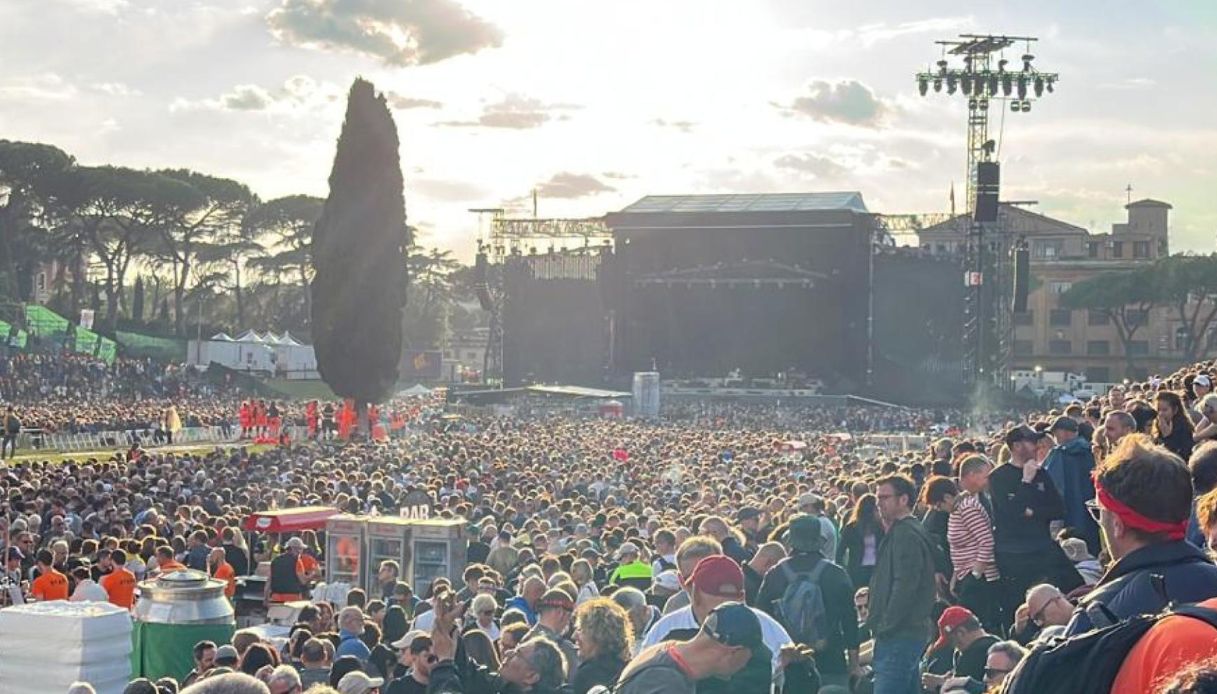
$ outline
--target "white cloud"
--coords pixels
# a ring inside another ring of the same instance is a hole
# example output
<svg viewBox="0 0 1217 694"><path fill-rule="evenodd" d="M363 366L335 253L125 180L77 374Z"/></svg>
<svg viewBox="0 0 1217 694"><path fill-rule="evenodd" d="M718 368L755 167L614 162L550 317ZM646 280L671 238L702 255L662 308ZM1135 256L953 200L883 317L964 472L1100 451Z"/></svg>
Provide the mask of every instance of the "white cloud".
<svg viewBox="0 0 1217 694"><path fill-rule="evenodd" d="M198 110L239 111L271 111L282 112L307 110L333 103L341 96L341 89L333 83L320 83L305 75L297 75L287 79L281 87L269 89L253 84L239 84L217 97L198 100L176 99L170 105L171 112Z"/></svg>
<svg viewBox="0 0 1217 694"><path fill-rule="evenodd" d="M581 108L570 104L546 104L537 99L516 94L508 94L501 101L485 105L479 117L474 120L442 122L438 125L461 127L478 127L516 129L527 129L536 128L550 121L555 113Z"/></svg>
<svg viewBox="0 0 1217 694"><path fill-rule="evenodd" d="M70 6L86 11L117 15L120 11L128 8L130 4L128 0L59 0Z"/></svg>
<svg viewBox="0 0 1217 694"><path fill-rule="evenodd" d="M392 66L423 65L501 45L504 35L499 28L475 15L454 0L283 0L265 18L273 36L284 43L311 48L354 51L375 57Z"/></svg>
<svg viewBox="0 0 1217 694"><path fill-rule="evenodd" d="M98 92L112 96L125 97L133 97L142 95L141 91L121 82L102 82L91 85L92 89Z"/></svg>
<svg viewBox="0 0 1217 694"><path fill-rule="evenodd" d="M537 194L544 198L575 199L614 191L615 189L589 174L580 174L568 172L560 172L553 175L549 180L539 184L536 188Z"/></svg>
<svg viewBox="0 0 1217 694"><path fill-rule="evenodd" d="M0 98L9 99L17 101L60 101L74 98L78 93L78 89L59 75L54 73L43 73L37 75L17 76L6 79L0 78Z"/></svg>
<svg viewBox="0 0 1217 694"><path fill-rule="evenodd" d="M651 121L652 124L660 127L671 128L687 134L691 133L696 123L686 120L679 120L671 121L661 118L656 118Z"/></svg>
<svg viewBox="0 0 1217 694"><path fill-rule="evenodd" d="M787 105L773 104L788 114L803 115L822 122L834 122L867 127L878 127L892 109L891 105L878 97L870 87L856 80L844 80L834 83L817 79L808 86L809 94L799 96Z"/></svg>

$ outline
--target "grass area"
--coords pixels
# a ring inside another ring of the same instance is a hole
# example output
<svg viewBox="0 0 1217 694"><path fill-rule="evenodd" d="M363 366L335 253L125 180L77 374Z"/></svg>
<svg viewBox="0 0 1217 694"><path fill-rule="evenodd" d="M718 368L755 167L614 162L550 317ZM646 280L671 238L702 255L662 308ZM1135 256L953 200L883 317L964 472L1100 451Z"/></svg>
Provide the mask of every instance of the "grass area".
<svg viewBox="0 0 1217 694"><path fill-rule="evenodd" d="M107 459L116 452L123 452L128 449L124 447L93 451L55 451L51 450L31 451L19 451L17 456L11 459L5 458L4 463L9 464L16 462L83 462L91 458ZM216 445L184 445L155 447L144 449L151 452L162 453L172 453L180 455L196 455L209 453L215 449ZM254 453L262 452L274 448L273 444L251 444L246 446L247 450ZM228 449L239 447L233 444L226 444L220 447Z"/></svg>
<svg viewBox="0 0 1217 694"><path fill-rule="evenodd" d="M323 381L314 380L267 379L263 384L286 398L304 400L313 399L330 401L339 399Z"/></svg>

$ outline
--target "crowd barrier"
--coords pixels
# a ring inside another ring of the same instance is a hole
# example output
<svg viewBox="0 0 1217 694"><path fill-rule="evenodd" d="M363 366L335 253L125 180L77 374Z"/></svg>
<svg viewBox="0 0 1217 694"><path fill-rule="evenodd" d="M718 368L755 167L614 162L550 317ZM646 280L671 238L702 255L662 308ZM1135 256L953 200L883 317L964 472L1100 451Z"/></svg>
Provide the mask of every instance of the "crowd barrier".
<svg viewBox="0 0 1217 694"><path fill-rule="evenodd" d="M928 436L916 434L891 434L887 435L877 434L865 434L858 437L859 442L864 445L871 445L883 448L889 451L898 451L903 452L925 450L929 442Z"/></svg>
<svg viewBox="0 0 1217 694"><path fill-rule="evenodd" d="M23 431L18 438L18 448L24 450L91 451L112 449L131 446L138 440L142 445L149 446L168 444L164 439L158 440L153 429L133 429L112 431L69 433L65 432L49 433L36 430ZM173 435L173 444L214 443L220 444L237 442L240 432L237 427L189 427L181 429Z"/></svg>

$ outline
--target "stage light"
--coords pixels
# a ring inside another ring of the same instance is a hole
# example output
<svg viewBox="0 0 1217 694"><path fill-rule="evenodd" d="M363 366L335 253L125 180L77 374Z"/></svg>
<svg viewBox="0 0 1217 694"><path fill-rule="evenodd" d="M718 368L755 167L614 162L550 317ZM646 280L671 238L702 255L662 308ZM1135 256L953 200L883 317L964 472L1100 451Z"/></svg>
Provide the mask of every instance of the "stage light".
<svg viewBox="0 0 1217 694"><path fill-rule="evenodd" d="M949 94L953 95L957 91L957 78L952 74L947 76L946 81L948 95Z"/></svg>
<svg viewBox="0 0 1217 694"><path fill-rule="evenodd" d="M1002 91L1004 96L1010 96L1012 91L1013 83L1012 77L1008 73L1002 74Z"/></svg>
<svg viewBox="0 0 1217 694"><path fill-rule="evenodd" d="M1034 91L1037 98L1042 96L1044 89L1044 82L1043 78L1037 76L1034 81Z"/></svg>
<svg viewBox="0 0 1217 694"><path fill-rule="evenodd" d="M999 73L1003 73L1006 71L1006 67L1009 61L1003 58L998 61L998 69Z"/></svg>
<svg viewBox="0 0 1217 694"><path fill-rule="evenodd" d="M988 78L988 94L991 96L998 94L999 84L999 76L995 73L989 73Z"/></svg>
<svg viewBox="0 0 1217 694"><path fill-rule="evenodd" d="M970 98L968 102L968 106L969 110L976 110L978 107L978 100L974 98Z"/></svg>
<svg viewBox="0 0 1217 694"><path fill-rule="evenodd" d="M979 100L978 106L980 110L987 110L989 106L988 100L984 98Z"/></svg>
<svg viewBox="0 0 1217 694"><path fill-rule="evenodd" d="M918 89L921 96L925 96L927 94L929 85L927 80L924 78L918 78Z"/></svg>
<svg viewBox="0 0 1217 694"><path fill-rule="evenodd" d="M1020 102L1017 100L1012 100L1010 103L1010 108L1012 112L1019 112L1020 108Z"/></svg>
<svg viewBox="0 0 1217 694"><path fill-rule="evenodd" d="M1046 88L1049 93L1054 93L1054 80L1050 79L1046 81Z"/></svg>
<svg viewBox="0 0 1217 694"><path fill-rule="evenodd" d="M1021 112L1025 113L1031 111L1031 100L1024 100L1022 103Z"/></svg>
<svg viewBox="0 0 1217 694"><path fill-rule="evenodd" d="M965 95L971 95L973 88L973 79L971 74L965 73L961 78L961 89ZM979 92L979 84L977 84L977 89Z"/></svg>
<svg viewBox="0 0 1217 694"><path fill-rule="evenodd" d="M935 92L941 92L942 88L942 80L939 78L935 78L933 82L933 87Z"/></svg>
<svg viewBox="0 0 1217 694"><path fill-rule="evenodd" d="M944 76L947 74L947 69L948 63L945 59L937 62L937 65L939 69L939 75Z"/></svg>
<svg viewBox="0 0 1217 694"><path fill-rule="evenodd" d="M1027 95L1027 88L1028 86L1026 77L1020 76L1017 81L1017 91L1019 99L1025 99Z"/></svg>
<svg viewBox="0 0 1217 694"><path fill-rule="evenodd" d="M1023 72L1030 72L1032 68L1031 69L1031 64L1034 57L1031 53L1022 55L1023 67Z"/></svg>

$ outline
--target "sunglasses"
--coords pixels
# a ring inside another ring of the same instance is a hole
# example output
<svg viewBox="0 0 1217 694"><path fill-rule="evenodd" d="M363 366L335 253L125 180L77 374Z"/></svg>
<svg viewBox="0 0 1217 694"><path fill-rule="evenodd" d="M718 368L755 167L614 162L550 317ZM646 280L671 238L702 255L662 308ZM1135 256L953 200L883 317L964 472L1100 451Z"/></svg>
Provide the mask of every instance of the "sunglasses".
<svg viewBox="0 0 1217 694"><path fill-rule="evenodd" d="M1058 600L1063 599L1062 596L1057 595L1045 602L1044 605L1031 616L1031 621L1038 626L1043 626L1042 623L1044 613L1052 604Z"/></svg>
<svg viewBox="0 0 1217 694"><path fill-rule="evenodd" d="M1097 525L1100 521L1101 511L1103 510L1096 500L1093 499L1085 501L1084 505L1087 511Z"/></svg>
<svg viewBox="0 0 1217 694"><path fill-rule="evenodd" d="M990 668L984 668L984 678L987 680L996 679L1007 675L1012 671L1008 669Z"/></svg>

